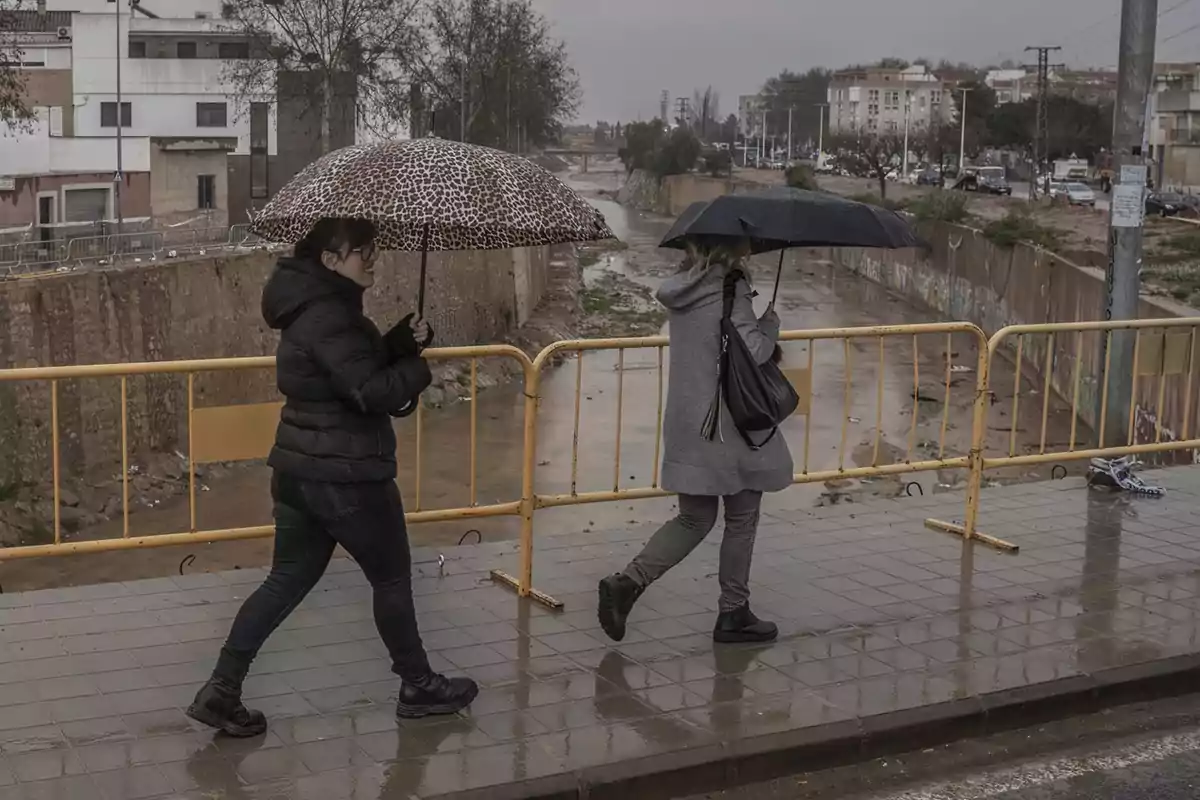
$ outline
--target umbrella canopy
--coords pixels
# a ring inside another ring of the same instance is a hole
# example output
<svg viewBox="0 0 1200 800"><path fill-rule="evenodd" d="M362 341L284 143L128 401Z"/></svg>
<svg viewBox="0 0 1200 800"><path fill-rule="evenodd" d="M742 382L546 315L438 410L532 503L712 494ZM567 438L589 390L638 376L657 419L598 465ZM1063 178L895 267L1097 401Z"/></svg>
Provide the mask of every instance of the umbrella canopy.
<svg viewBox="0 0 1200 800"><path fill-rule="evenodd" d="M254 218L251 231L268 241L298 243L321 218L361 218L373 222L378 228L377 245L382 249L409 251L443 251L514 248L615 238L601 213L557 178L525 158L489 148L434 138L350 146L328 154L299 172Z"/></svg>
<svg viewBox="0 0 1200 800"><path fill-rule="evenodd" d="M682 250L687 242L715 244L732 240L750 239L755 254L794 247L842 247L901 248L926 246L905 219L896 213L876 206L845 199L832 194L782 187L777 187L745 194L721 196L709 202L695 203L687 208L664 238L660 246Z"/></svg>

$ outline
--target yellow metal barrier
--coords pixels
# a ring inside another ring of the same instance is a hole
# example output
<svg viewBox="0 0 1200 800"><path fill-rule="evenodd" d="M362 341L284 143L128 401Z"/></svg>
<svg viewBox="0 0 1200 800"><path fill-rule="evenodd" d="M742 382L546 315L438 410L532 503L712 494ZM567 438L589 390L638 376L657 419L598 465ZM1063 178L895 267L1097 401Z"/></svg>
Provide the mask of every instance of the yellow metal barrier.
<svg viewBox="0 0 1200 800"><path fill-rule="evenodd" d="M1009 326L995 333L987 344L991 361L1015 340L1015 375L1007 455L984 455L981 468L986 469L1198 449L1200 438L1195 438L1197 335L1200 318L1159 318L1130 321L1105 321ZM1109 385L1114 335L1125 331L1133 336L1133 363L1128 377L1131 387L1124 446L1080 447L1084 439L1078 424L1099 407L1095 441L1100 444L1111 440L1106 429L1110 406ZM1023 394L1022 377L1025 360L1031 349L1041 370L1041 394L1040 438L1036 452L1018 453L1016 445L1017 414ZM1046 441L1052 394L1070 400L1070 433L1064 449Z"/></svg>
<svg viewBox="0 0 1200 800"><path fill-rule="evenodd" d="M965 469L966 501L963 523L926 520L926 526L1009 551L1015 546L976 531L984 470L1049 462L1200 448L1200 438L1194 438L1197 318L1011 326L988 338L969 322L784 331L785 369L800 391L803 422L789 420L783 427L797 461L795 484ZM470 364L469 503L463 507L423 508L424 409L415 414L413 523L502 516L521 517L519 575L494 571L492 577L549 606L562 605L533 587L536 510L668 496L660 484L669 338L558 341L532 360L517 348L501 345L430 350L426 356L432 361L467 360ZM0 549L0 560L265 537L272 534L271 525L200 531L196 519L196 465L264 457L271 443L279 402L196 407L197 375L273 369L273 357L1 370L0 382L48 382L54 514L54 543ZM59 382L86 378L119 380L123 537L66 543L62 540ZM187 531L145 536L130 536L129 378L175 374L187 380L188 500L190 523ZM485 358L513 359L524 377L520 497L481 505L478 501L478 363ZM1122 330L1134 332L1133 397L1125 446L1084 449L1078 420L1090 401L1106 410L1109 360L1100 358L1100 346ZM555 392L571 381L570 434L571 468L562 472L563 489L537 490L539 428L563 422L542 405L553 366L566 359L575 363L553 374ZM1007 456L986 452L993 360L1015 338L1015 368ZM1042 369L1040 434L1035 453L1016 452L1026 359ZM1064 448L1047 441L1052 392L1070 400L1071 430ZM598 488L580 486L581 458L594 459L600 451L611 456L611 483ZM611 383L594 388L595 399L609 391L610 414L597 423L583 376L595 368L612 370ZM650 479L626 478L631 457L624 430L633 425L643 431L641 463ZM940 414L923 413L922 364L936 373ZM643 397L654 397L654 404L627 402L627 385L650 375ZM850 437L852 428L873 416L874 426L855 446ZM952 425L954 407L970 419L969 425ZM975 348L973 369L968 355L958 357L964 343ZM805 348L799 366L791 365L794 347ZM967 440L952 441L951 432L970 432ZM1094 335L1093 348L1083 338Z"/></svg>
<svg viewBox="0 0 1200 800"><path fill-rule="evenodd" d="M802 393L803 431L792 425L791 445L799 467L792 480L797 484L879 477L948 469L968 469L966 530L957 532L971 538L980 487L978 464L980 422L986 413L988 353L986 335L971 323L934 323L926 324L786 331L779 336L782 343L807 344L803 368L786 370ZM667 336L642 338L563 341L549 346L534 360L534 382L527 389L530 398L539 398L547 368L569 354L574 357L574 399L571 438L570 491L534 494L535 509L663 497L670 494L658 484L665 396ZM606 427L611 421L612 488L581 491L579 485L580 441L584 423L583 414L585 355L603 351L615 353L615 398ZM648 367L655 375L654 437L648 484L638 486L623 486L623 436L628 417L624 392L628 367L626 354L639 351L652 353ZM904 360L889 359L886 344L911 348L912 373L911 402L905 434L907 445L903 458L882 459L886 384L895 385L898 374L893 368ZM960 455L948 454L947 434L950 423L956 337L965 337L975 349L974 379L966 388L973 434ZM935 422L938 435L935 457L920 457L918 443L922 339L943 349L935 358L942 395L943 412ZM856 396L854 375L874 368L874 435L865 445L870 454L865 465L847 465L849 427L859 421L852 413ZM812 406L809 395L819 369L830 367L816 358L818 346L824 342L827 350L840 351L840 405ZM814 464L813 418L828 409L841 409L831 428L838 432L836 463ZM523 515L521 576L510 581L519 588L532 585L533 514ZM525 478L530 481L538 464L536 430L526 429ZM859 364L855 351L869 352L868 360Z"/></svg>
<svg viewBox="0 0 1200 800"><path fill-rule="evenodd" d="M226 529L200 530L197 524L197 465L265 458L271 447L281 404L276 402L200 407L196 405L196 376L220 373L273 370L275 363L273 356L208 360L33 368L0 370L0 383L23 382L47 382L49 390L53 521L53 544L0 548L0 562L15 559L258 538L273 535L273 525ZM79 379L118 380L120 387L120 440L122 537L64 542L61 519L62 479L59 383ZM130 536L130 482L129 379L134 377L176 375L186 378L187 414L187 487L189 523L187 531L141 536ZM477 487L478 437L478 366L481 359L512 359L528 384L534 364L524 352L507 344L486 346L431 349L424 354L431 362L470 361L469 505L463 507L427 509L422 506L423 440L424 411L420 407L415 415L415 442L413 448L416 487L408 520L416 523L510 515L515 516L532 507L528 497L479 505ZM536 404L526 403L525 428L533 428Z"/></svg>

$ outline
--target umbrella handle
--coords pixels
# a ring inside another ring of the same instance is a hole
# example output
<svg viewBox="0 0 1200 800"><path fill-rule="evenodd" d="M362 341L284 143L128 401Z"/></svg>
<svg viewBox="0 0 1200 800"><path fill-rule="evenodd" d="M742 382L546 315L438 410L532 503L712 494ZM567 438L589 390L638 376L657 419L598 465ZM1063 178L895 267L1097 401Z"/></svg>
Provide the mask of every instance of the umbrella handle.
<svg viewBox="0 0 1200 800"><path fill-rule="evenodd" d="M777 297L779 289L786 248L780 251L780 258L771 301L770 303L770 307L774 307Z"/></svg>
<svg viewBox="0 0 1200 800"><path fill-rule="evenodd" d="M424 316L426 293L427 264L429 241L429 230L430 226L426 222L423 233L418 301L418 308L417 313L418 317L423 318Z"/></svg>

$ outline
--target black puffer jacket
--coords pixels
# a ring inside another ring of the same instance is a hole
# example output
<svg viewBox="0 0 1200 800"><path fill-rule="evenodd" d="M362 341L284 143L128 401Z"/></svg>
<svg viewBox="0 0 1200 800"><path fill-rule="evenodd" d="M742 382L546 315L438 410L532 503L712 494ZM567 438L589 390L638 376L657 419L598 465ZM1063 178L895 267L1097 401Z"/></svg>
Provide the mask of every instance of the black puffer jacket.
<svg viewBox="0 0 1200 800"><path fill-rule="evenodd" d="M363 313L363 288L320 264L297 258L282 258L264 289L262 304L263 317L272 328L283 331L277 354L277 384L286 401L268 464L276 470L306 480L339 483L390 481L397 475L396 440L390 419L412 409L432 380L427 362L414 353L390 354L378 329Z"/></svg>

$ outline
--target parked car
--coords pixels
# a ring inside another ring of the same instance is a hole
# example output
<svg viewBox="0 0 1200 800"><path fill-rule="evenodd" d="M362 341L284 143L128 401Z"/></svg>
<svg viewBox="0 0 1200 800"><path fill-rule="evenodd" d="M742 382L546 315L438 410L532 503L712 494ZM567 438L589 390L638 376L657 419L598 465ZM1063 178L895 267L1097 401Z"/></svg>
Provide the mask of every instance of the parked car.
<svg viewBox="0 0 1200 800"><path fill-rule="evenodd" d="M1006 178L995 175L986 174L978 176L976 183L976 191L996 195L1011 196L1012 190Z"/></svg>
<svg viewBox="0 0 1200 800"><path fill-rule="evenodd" d="M942 176L940 172L934 169L928 169L919 173L916 178L916 184L920 186L938 186L942 185Z"/></svg>
<svg viewBox="0 0 1200 800"><path fill-rule="evenodd" d="M1068 182L1063 185L1063 191L1070 205L1077 205L1094 207L1096 203L1096 196L1093 190L1085 184L1078 182Z"/></svg>
<svg viewBox="0 0 1200 800"><path fill-rule="evenodd" d="M1187 201L1182 194L1167 192L1151 192L1146 196L1145 205L1145 213L1158 215L1162 217L1175 216L1188 207Z"/></svg>

